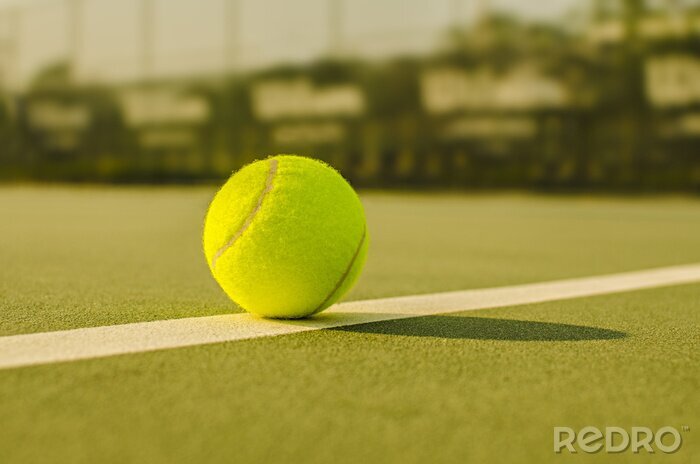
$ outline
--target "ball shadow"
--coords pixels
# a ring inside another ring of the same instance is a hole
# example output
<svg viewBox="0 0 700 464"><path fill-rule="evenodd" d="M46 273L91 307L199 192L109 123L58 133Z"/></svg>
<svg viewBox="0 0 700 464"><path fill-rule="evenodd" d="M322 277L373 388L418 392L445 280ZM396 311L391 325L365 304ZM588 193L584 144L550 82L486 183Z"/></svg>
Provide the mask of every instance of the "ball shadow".
<svg viewBox="0 0 700 464"><path fill-rule="evenodd" d="M624 338L628 335L619 331L595 327L557 323L477 317L444 316L429 316L361 324L349 326L337 327L329 329L337 331L388 335L453 339L497 340L510 341L563 341L608 340Z"/></svg>

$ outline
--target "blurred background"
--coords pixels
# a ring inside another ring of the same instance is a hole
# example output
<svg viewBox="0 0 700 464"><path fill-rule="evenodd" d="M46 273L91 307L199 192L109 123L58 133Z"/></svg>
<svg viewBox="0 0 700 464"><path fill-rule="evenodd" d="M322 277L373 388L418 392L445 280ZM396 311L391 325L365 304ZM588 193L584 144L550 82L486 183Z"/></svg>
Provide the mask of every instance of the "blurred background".
<svg viewBox="0 0 700 464"><path fill-rule="evenodd" d="M327 160L358 187L429 189L521 188L547 190L700 191L700 0L295 0L0 0L0 181L38 181L130 183L182 183L218 181L249 161L275 153L298 153Z"/></svg>

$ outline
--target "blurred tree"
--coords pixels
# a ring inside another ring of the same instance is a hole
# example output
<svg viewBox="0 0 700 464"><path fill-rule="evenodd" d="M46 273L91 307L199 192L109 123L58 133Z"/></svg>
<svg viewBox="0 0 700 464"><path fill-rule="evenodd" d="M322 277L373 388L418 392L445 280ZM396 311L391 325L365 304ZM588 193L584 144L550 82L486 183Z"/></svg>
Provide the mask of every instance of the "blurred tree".
<svg viewBox="0 0 700 464"><path fill-rule="evenodd" d="M42 90L55 89L57 90L69 87L73 84L72 67L68 62L61 61L59 62L53 63L39 70L30 82L29 88L32 90Z"/></svg>
<svg viewBox="0 0 700 464"><path fill-rule="evenodd" d="M17 150L16 131L13 126L13 122L10 115L10 103L6 95L0 92L0 163L5 167L0 170L0 177L8 177L13 176L17 161Z"/></svg>
<svg viewBox="0 0 700 464"><path fill-rule="evenodd" d="M420 93L418 81L420 70L422 65L418 60L406 58L394 60L384 65L371 68L365 73L364 86L370 106L370 112L373 116L382 117L397 116L401 114L414 113L421 107L419 100Z"/></svg>

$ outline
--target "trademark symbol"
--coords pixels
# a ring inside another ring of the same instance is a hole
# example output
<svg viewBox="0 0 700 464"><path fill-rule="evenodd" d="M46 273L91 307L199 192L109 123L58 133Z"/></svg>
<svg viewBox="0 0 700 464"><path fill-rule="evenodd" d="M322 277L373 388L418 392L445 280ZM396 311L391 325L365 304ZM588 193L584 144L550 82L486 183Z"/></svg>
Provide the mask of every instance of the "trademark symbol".
<svg viewBox="0 0 700 464"><path fill-rule="evenodd" d="M681 427L682 431L686 432L690 431L690 427L688 425L684 425L682 426Z"/></svg>

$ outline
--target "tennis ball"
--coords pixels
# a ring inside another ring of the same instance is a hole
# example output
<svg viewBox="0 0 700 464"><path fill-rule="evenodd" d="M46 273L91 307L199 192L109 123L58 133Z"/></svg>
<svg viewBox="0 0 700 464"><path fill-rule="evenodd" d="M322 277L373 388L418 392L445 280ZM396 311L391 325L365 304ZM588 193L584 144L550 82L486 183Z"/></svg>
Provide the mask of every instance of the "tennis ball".
<svg viewBox="0 0 700 464"><path fill-rule="evenodd" d="M290 155L280 155L251 163L234 174L215 195L206 215L203 236L204 252L212 275L229 297L242 308L257 315L274 318L300 318L320 312L341 298L355 282L365 261L368 245L368 237L363 209L357 194L338 172L318 160Z"/></svg>

